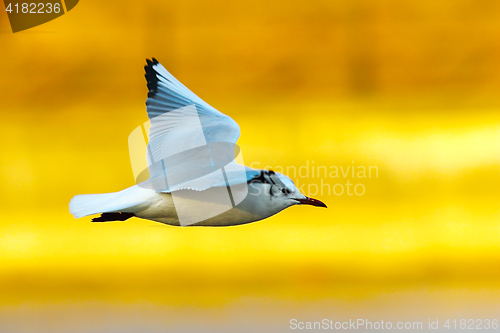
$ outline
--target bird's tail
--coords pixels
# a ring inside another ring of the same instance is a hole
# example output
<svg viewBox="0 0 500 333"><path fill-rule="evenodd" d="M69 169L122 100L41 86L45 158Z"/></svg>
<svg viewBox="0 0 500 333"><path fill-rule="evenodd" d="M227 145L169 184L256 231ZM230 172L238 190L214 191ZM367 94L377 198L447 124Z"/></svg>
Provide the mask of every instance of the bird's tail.
<svg viewBox="0 0 500 333"><path fill-rule="evenodd" d="M74 215L75 218L77 218L100 213L132 213L139 210L139 207L144 204L147 199L143 193L144 189L134 186L119 192L100 194L92 194L78 195L72 198L69 204L70 213Z"/></svg>
<svg viewBox="0 0 500 333"><path fill-rule="evenodd" d="M78 218L86 216L105 212L109 209L106 209L116 196L117 193L107 193L105 194L94 194L78 195L72 198L69 205L70 213L74 215L75 218Z"/></svg>

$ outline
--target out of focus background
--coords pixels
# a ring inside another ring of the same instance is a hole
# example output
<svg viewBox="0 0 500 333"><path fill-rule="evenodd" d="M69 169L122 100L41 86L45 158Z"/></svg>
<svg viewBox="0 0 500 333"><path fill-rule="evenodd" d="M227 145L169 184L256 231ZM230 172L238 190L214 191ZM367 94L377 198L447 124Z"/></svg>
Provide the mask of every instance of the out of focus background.
<svg viewBox="0 0 500 333"><path fill-rule="evenodd" d="M0 332L289 332L291 319L306 321L363 319L406 322L440 320L440 329L446 319L500 319L500 2L494 0L424 1L397 0L305 1L106 1L82 0L70 13L38 27L12 34L6 13L0 13L0 139ZM211 105L234 118L242 128L240 143L246 165L286 172L288 167L308 169L309 175L289 174L305 192L327 203L329 208L293 207L265 221L237 227L221 228L172 227L138 219L123 222L94 224L89 218L73 219L68 210L69 199L76 194L118 191L134 184L127 148L128 133L147 119L144 102L147 92L143 69L146 58L155 57L177 78ZM373 166L378 173L365 178L339 171ZM339 170L338 177L311 174L317 165ZM347 195L347 182L363 185L364 194Z"/></svg>

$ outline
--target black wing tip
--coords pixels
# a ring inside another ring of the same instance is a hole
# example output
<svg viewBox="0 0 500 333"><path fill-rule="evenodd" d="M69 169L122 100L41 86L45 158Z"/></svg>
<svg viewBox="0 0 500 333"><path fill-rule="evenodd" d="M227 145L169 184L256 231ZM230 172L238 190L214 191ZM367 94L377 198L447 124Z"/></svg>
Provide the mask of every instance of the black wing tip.
<svg viewBox="0 0 500 333"><path fill-rule="evenodd" d="M145 66L151 66L158 65L159 63L157 59L153 57L152 57L151 61L150 59L146 59L147 65Z"/></svg>
<svg viewBox="0 0 500 333"><path fill-rule="evenodd" d="M130 218L135 216L135 214L133 213L123 213L117 212L119 213L102 213L101 216L92 219L91 222L100 222L119 221L124 221Z"/></svg>
<svg viewBox="0 0 500 333"><path fill-rule="evenodd" d="M149 91L148 93L148 97L154 97L156 93L158 86L158 80L157 73L153 66L154 66L160 63L154 58L151 59L153 60L146 59L147 65L144 66L145 72L145 77L147 82L147 86Z"/></svg>

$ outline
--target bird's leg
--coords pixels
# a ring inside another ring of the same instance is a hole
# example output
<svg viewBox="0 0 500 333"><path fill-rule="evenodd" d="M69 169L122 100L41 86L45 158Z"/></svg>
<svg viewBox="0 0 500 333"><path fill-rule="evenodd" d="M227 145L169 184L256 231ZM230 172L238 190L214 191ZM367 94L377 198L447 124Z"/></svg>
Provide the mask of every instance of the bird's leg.
<svg viewBox="0 0 500 333"><path fill-rule="evenodd" d="M136 215L133 213L123 213L117 212L119 213L102 213L100 217L94 218L93 217L92 222L100 222L119 221L124 221Z"/></svg>

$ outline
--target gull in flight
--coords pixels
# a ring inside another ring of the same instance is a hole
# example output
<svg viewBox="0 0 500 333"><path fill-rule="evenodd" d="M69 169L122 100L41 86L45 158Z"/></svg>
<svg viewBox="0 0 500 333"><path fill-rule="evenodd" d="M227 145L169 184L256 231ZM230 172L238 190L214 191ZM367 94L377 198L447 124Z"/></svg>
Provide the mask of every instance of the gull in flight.
<svg viewBox="0 0 500 333"><path fill-rule="evenodd" d="M101 213L92 222L123 221L133 217L141 218L176 226L231 226L255 222L269 217L293 205L309 205L326 208L324 202L304 196L287 176L268 170L258 170L244 166L241 162L241 154L236 143L240 134L239 126L234 120L209 105L188 89L168 72L155 58L147 61L145 68L147 84L149 90L146 104L149 121L147 126L137 128L129 137L129 149L136 185L116 193L78 195L72 198L69 205L70 212L77 218ZM148 137L147 143L143 133Z"/></svg>

